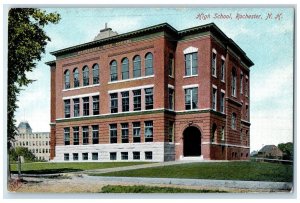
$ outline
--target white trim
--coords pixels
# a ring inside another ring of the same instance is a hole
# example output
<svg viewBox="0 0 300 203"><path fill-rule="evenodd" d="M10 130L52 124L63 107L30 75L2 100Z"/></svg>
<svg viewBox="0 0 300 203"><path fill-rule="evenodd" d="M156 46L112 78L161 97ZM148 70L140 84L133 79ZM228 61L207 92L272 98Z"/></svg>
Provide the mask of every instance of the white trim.
<svg viewBox="0 0 300 203"><path fill-rule="evenodd" d="M221 54L221 59L225 61L226 60L224 56L222 55Z"/></svg>
<svg viewBox="0 0 300 203"><path fill-rule="evenodd" d="M130 91L140 89L150 88L154 87L154 84L149 84L151 85L138 86L127 88L118 89L110 90L109 89L108 94L120 92L126 91Z"/></svg>
<svg viewBox="0 0 300 203"><path fill-rule="evenodd" d="M182 77L184 78L197 77L198 75L197 73L196 75L192 75L184 76Z"/></svg>
<svg viewBox="0 0 300 203"><path fill-rule="evenodd" d="M185 54L188 54L198 52L198 48L190 46L190 47L187 48L183 50L184 55Z"/></svg>
<svg viewBox="0 0 300 203"><path fill-rule="evenodd" d="M245 78L248 79L248 75L245 75Z"/></svg>
<svg viewBox="0 0 300 203"><path fill-rule="evenodd" d="M212 108L198 109L199 108L195 109L186 110L174 111L177 113L186 112L199 111L208 110L212 110Z"/></svg>
<svg viewBox="0 0 300 203"><path fill-rule="evenodd" d="M221 89L221 92L225 94L225 90Z"/></svg>
<svg viewBox="0 0 300 203"><path fill-rule="evenodd" d="M215 48L213 48L212 51L213 53L217 54L217 52Z"/></svg>
<svg viewBox="0 0 300 203"><path fill-rule="evenodd" d="M192 85L187 85L181 87L184 89L190 88L199 87L199 84L190 84Z"/></svg>
<svg viewBox="0 0 300 203"><path fill-rule="evenodd" d="M168 84L168 88L170 88L174 90L174 86L170 84Z"/></svg>
<svg viewBox="0 0 300 203"><path fill-rule="evenodd" d="M100 84L95 84L93 85L83 86L74 88L64 89L62 90L63 92L68 91L82 89L92 87L100 86Z"/></svg>
<svg viewBox="0 0 300 203"><path fill-rule="evenodd" d="M212 84L212 86L214 89L218 89L216 85Z"/></svg>
<svg viewBox="0 0 300 203"><path fill-rule="evenodd" d="M152 78L155 76L153 75L148 75L150 76L145 76L134 78L127 79L123 80L112 81L108 82L108 84L112 84L124 82L132 81L144 79L148 78Z"/></svg>
<svg viewBox="0 0 300 203"><path fill-rule="evenodd" d="M100 93L99 92L95 92L95 93L84 94L71 96L61 98L64 100L78 98L87 97L100 95Z"/></svg>
<svg viewBox="0 0 300 203"><path fill-rule="evenodd" d="M211 144L223 146L232 147L247 148L247 149L250 148L250 147L242 145L227 144L212 142L213 143L209 142L203 142L200 144L206 145L207 144Z"/></svg>

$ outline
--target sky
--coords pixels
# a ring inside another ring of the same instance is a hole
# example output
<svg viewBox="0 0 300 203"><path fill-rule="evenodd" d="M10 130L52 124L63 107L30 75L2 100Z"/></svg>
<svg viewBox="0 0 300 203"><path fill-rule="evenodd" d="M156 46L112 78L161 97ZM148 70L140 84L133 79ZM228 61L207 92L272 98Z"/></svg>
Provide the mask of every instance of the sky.
<svg viewBox="0 0 300 203"><path fill-rule="evenodd" d="M120 34L158 24L166 22L178 30L184 29L213 22L229 37L235 41L255 64L250 70L250 151L259 150L263 145L289 142L293 141L293 53L294 41L293 37L294 13L293 8L206 8L193 6L188 8L88 8L44 8L48 12L58 12L62 18L59 24L45 26L46 33L51 39L46 48L46 52L34 71L28 74L28 78L38 80L28 86L20 95L18 104L19 108L16 113L17 124L23 120L27 120L31 126L34 132L41 131L50 131L50 69L44 62L56 59L49 52L91 41L104 27L105 23ZM261 19L236 19L237 14L261 15ZM222 15L231 15L232 19L214 18ZM196 16L210 16L206 19ZM266 19L269 14L272 14L272 18Z"/></svg>

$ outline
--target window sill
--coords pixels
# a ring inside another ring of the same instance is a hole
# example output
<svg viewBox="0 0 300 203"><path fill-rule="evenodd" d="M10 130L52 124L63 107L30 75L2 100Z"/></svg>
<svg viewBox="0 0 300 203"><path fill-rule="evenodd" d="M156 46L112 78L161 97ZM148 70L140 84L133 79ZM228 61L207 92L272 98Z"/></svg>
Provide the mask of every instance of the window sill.
<svg viewBox="0 0 300 203"><path fill-rule="evenodd" d="M75 90L87 88L92 87L100 86L100 84L95 84L93 85L84 86L73 88L65 89L61 90L65 92L66 91L68 91Z"/></svg>
<svg viewBox="0 0 300 203"><path fill-rule="evenodd" d="M217 79L217 76L215 75L213 75L211 76Z"/></svg>
<svg viewBox="0 0 300 203"><path fill-rule="evenodd" d="M222 83L225 83L225 80L221 80Z"/></svg>
<svg viewBox="0 0 300 203"><path fill-rule="evenodd" d="M183 78L189 78L194 77L198 77L198 73L197 75L193 75L183 76Z"/></svg>
<svg viewBox="0 0 300 203"><path fill-rule="evenodd" d="M153 75L148 75L150 76L145 76L134 78L122 80L112 81L108 82L108 84L113 84L117 83L126 82L138 80L149 78L153 78L155 76Z"/></svg>

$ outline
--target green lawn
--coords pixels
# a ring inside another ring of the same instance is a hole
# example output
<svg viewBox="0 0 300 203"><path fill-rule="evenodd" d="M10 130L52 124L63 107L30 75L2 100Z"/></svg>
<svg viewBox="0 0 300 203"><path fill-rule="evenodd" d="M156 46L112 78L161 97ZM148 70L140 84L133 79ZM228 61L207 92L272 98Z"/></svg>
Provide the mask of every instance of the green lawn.
<svg viewBox="0 0 300 203"><path fill-rule="evenodd" d="M92 174L90 175L107 176L132 177L145 177L168 178L180 178L203 179L235 180L264 181L287 182L291 182L293 178L293 166L274 163L243 162L222 162L220 163L192 163L176 165L141 169L125 171L105 173L106 174Z"/></svg>
<svg viewBox="0 0 300 203"><path fill-rule="evenodd" d="M22 173L27 174L51 174L56 173L73 172L87 170L99 169L108 168L119 167L135 165L146 164L150 162L99 162L95 163L89 162L67 163L62 163L40 162L33 162L31 163L26 163L22 164ZM17 164L11 164L11 170L13 173L17 173Z"/></svg>
<svg viewBox="0 0 300 203"><path fill-rule="evenodd" d="M199 190L195 189L188 189L178 188L164 187L144 186L136 186L138 185L130 186L110 185L109 185L102 187L101 192L102 193L225 193L225 191L215 190L207 190L203 189Z"/></svg>

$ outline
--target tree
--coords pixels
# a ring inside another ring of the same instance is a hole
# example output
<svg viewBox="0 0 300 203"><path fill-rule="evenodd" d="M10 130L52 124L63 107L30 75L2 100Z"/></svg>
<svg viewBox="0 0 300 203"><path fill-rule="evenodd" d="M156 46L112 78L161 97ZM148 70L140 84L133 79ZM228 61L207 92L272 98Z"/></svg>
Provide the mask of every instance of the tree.
<svg viewBox="0 0 300 203"><path fill-rule="evenodd" d="M293 143L291 142L287 142L289 143L282 143L278 144L278 148L283 152L283 159L286 160L292 160L293 158Z"/></svg>
<svg viewBox="0 0 300 203"><path fill-rule="evenodd" d="M29 152L28 148L22 147L18 147L10 149L10 154L9 152L10 158L10 160L13 161L18 161L18 156L23 156L26 162L27 161L35 161L36 159L35 155L30 151Z"/></svg>

